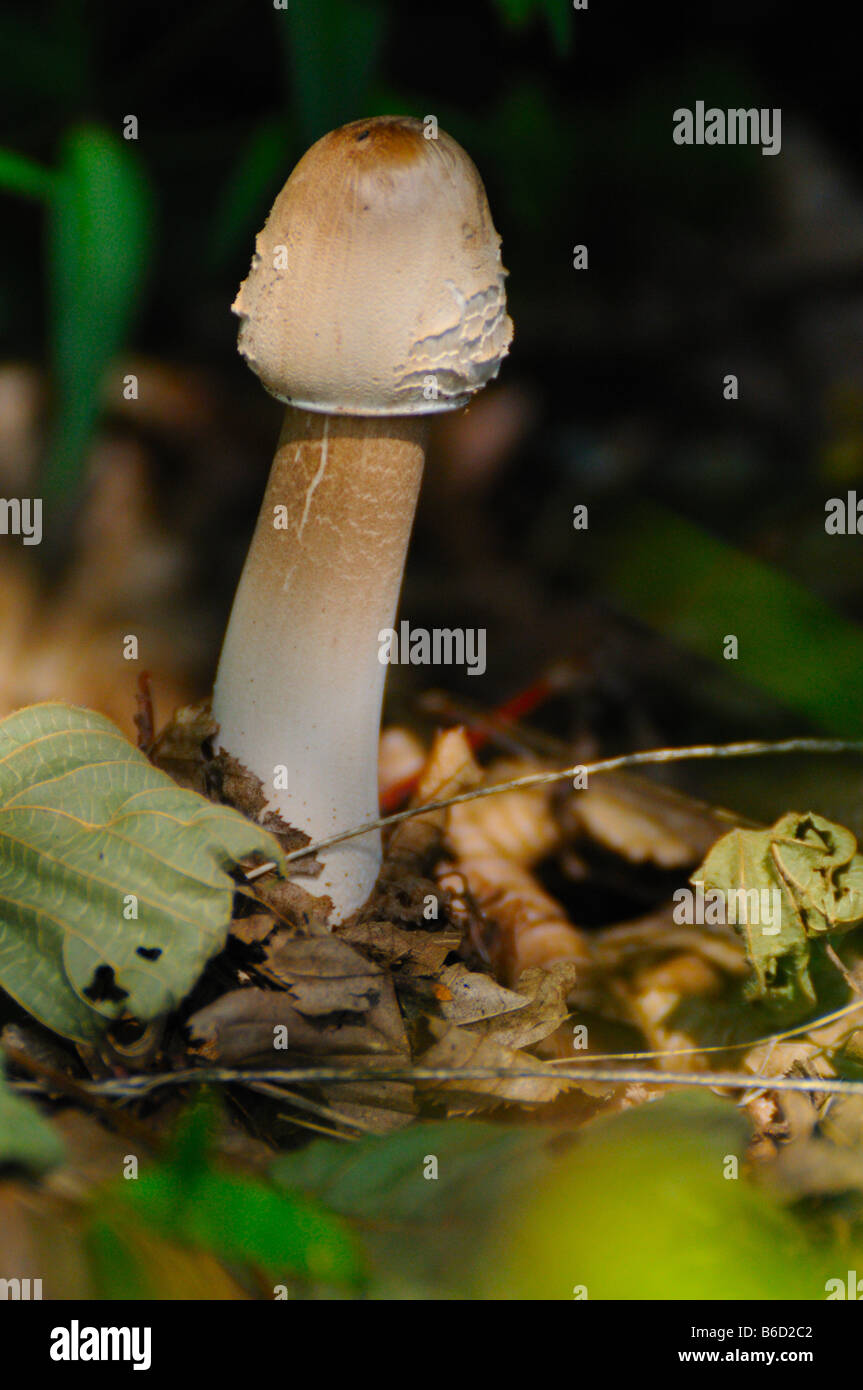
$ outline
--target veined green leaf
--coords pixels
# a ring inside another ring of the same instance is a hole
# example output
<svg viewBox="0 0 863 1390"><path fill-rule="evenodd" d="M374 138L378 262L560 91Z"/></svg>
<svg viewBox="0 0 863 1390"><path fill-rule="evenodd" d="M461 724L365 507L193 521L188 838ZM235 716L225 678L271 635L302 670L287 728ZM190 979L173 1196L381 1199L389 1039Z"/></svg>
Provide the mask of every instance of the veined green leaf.
<svg viewBox="0 0 863 1390"><path fill-rule="evenodd" d="M55 1032L83 1041L97 1039L112 1020L126 1014L145 1022L175 1007L198 978L207 960L222 948L230 919L234 884L228 870L238 859L257 852L281 864L282 852L273 837L229 807L217 805L177 785L134 748L110 721L97 713L59 703L30 706L0 722L0 986Z"/></svg>

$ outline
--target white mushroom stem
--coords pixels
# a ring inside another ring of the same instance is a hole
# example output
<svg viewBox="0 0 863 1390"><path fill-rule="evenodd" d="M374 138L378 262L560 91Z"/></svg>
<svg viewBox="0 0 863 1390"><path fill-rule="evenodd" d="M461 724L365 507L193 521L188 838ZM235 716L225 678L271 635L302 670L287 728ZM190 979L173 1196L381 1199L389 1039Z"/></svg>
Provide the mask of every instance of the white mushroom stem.
<svg viewBox="0 0 863 1390"><path fill-rule="evenodd" d="M216 679L213 705L221 746L261 779L269 807L316 840L373 820L378 814L377 752L386 665L380 662L380 631L393 626L422 473L427 429L426 417L365 417L321 414L288 407L259 518L231 613ZM332 898L335 921L349 915L370 896L381 862L380 834L375 832L322 853L323 873L307 886Z"/></svg>

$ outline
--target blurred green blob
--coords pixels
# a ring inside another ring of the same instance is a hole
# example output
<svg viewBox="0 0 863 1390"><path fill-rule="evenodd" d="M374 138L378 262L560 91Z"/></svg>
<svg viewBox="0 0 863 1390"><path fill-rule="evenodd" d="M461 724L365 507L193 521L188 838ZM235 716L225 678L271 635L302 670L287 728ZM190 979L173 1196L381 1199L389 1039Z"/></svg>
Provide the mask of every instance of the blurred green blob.
<svg viewBox="0 0 863 1390"><path fill-rule="evenodd" d="M91 1232L92 1247L110 1283L114 1263L123 1264L122 1250L129 1240L140 1245L140 1232L213 1254L222 1260L248 1264L277 1279L293 1278L343 1289L356 1289L362 1284L363 1268L356 1240L339 1217L306 1196L280 1192L264 1181L225 1172L212 1166L210 1136L217 1115L213 1105L206 1099L192 1108L177 1132L168 1161L149 1168L134 1180L123 1181L106 1192ZM133 1276L130 1290L136 1278L147 1279L144 1271Z"/></svg>
<svg viewBox="0 0 863 1390"><path fill-rule="evenodd" d="M212 1170L200 1171L193 1181L169 1165L150 1172L126 1186L138 1214L164 1234L232 1260L246 1261L271 1273L274 1277L291 1275L310 1280L344 1286L358 1285L362 1273L355 1243L340 1220L309 1199L278 1193L258 1180L229 1176Z"/></svg>
<svg viewBox="0 0 863 1390"><path fill-rule="evenodd" d="M610 595L626 611L666 637L722 665L829 732L855 739L863 734L863 632L796 581L750 557L688 521L657 506L645 504L632 509L614 525L602 528L602 544L590 545L590 568ZM738 659L726 663L723 658L724 642L730 634L738 639Z"/></svg>
<svg viewBox="0 0 863 1390"><path fill-rule="evenodd" d="M54 173L30 159L8 150L0 149L0 189L21 196L47 199L53 194L55 186L55 177Z"/></svg>
<svg viewBox="0 0 863 1390"><path fill-rule="evenodd" d="M271 1171L277 1184L308 1194L355 1224L368 1256L370 1276L367 1294L381 1299L469 1298L473 1285L476 1253L490 1221L550 1166L550 1130L541 1126L515 1127L471 1121L450 1120L437 1123L418 1123L390 1135L366 1139L349 1145L320 1140L302 1151L278 1158Z"/></svg>
<svg viewBox="0 0 863 1390"><path fill-rule="evenodd" d="M368 106L370 88L387 26L387 10L378 0L292 0L289 10L274 12L281 40L284 44L303 144L308 145L330 130L352 121L374 114Z"/></svg>
<svg viewBox="0 0 863 1390"><path fill-rule="evenodd" d="M538 15L543 17L551 33L558 56L566 56L571 49L572 34L570 22L571 0L496 0L497 9L503 21L512 28L521 28L529 23Z"/></svg>
<svg viewBox="0 0 863 1390"><path fill-rule="evenodd" d="M80 483L87 445L100 409L100 391L105 371L125 341L142 288L150 253L153 214L150 192L131 144L98 127L88 125L71 130L64 140L50 204L49 255L52 312L51 341L56 393L56 419L42 482L45 498L71 498Z"/></svg>
<svg viewBox="0 0 863 1390"><path fill-rule="evenodd" d="M578 1298L634 1300L723 1299L824 1299L826 1279L845 1270L845 1257L812 1243L797 1220L742 1176L728 1176L745 1145L749 1125L729 1100L702 1093L676 1093L590 1126L535 1191L501 1214L497 1229L486 1249L479 1295L509 1300Z"/></svg>
<svg viewBox="0 0 863 1390"><path fill-rule="evenodd" d="M136 1244L133 1232L120 1229L121 1223L115 1216L114 1220L98 1218L92 1223L85 1240L88 1260L95 1287L100 1297L113 1300L153 1300L159 1297L158 1280Z"/></svg>

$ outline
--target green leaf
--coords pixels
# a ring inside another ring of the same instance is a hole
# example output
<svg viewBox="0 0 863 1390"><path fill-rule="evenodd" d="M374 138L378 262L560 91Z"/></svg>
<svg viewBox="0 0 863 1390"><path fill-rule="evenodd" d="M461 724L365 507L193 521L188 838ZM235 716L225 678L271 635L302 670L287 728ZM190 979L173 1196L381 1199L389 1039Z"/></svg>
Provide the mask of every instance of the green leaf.
<svg viewBox="0 0 863 1390"><path fill-rule="evenodd" d="M690 881L719 896L713 900L724 908L719 920L731 922L744 938L748 958L754 973L746 994L789 1018L804 1015L819 1003L810 973L810 939L850 930L863 919L863 857L857 851L857 840L849 830L814 814L787 813L766 831L736 829L718 840Z"/></svg>
<svg viewBox="0 0 863 1390"><path fill-rule="evenodd" d="M804 921L778 869L773 853L780 824L775 829L763 831L734 830L717 841L690 881L702 884L707 900L723 904L718 920L731 922L743 938L753 975L746 988L747 998L764 1002L768 1007L790 1019L814 1009L817 1001L809 970L810 953ZM779 893L779 924L773 922L773 892ZM762 920L761 903L766 906L770 921ZM706 908L706 921L711 920Z"/></svg>
<svg viewBox="0 0 863 1390"><path fill-rule="evenodd" d="M64 1158L64 1146L58 1134L42 1116L34 1104L12 1090L5 1076L2 1061L0 1061L0 1165L13 1164L40 1173L58 1165Z"/></svg>
<svg viewBox="0 0 863 1390"><path fill-rule="evenodd" d="M105 371L125 342L142 285L149 256L152 214L150 193L130 143L99 127L87 126L73 130L65 139L51 197L49 237L52 310L52 349L59 411L42 481L46 496L66 496L78 485L87 444L100 409L100 389Z"/></svg>
<svg viewBox="0 0 863 1390"><path fill-rule="evenodd" d="M103 1279L127 1289L129 1285L123 1270L123 1248L129 1241L134 1248L136 1232L159 1236L234 1263L242 1260L276 1278L295 1277L319 1285L355 1289L363 1280L363 1264L357 1240L343 1220L315 1200L301 1194L286 1194L262 1180L223 1173L212 1165L212 1134L222 1102L205 1091L184 1115L173 1137L171 1157L144 1172L134 1183L115 1183L105 1192L91 1235L103 1268Z"/></svg>
<svg viewBox="0 0 863 1390"><path fill-rule="evenodd" d="M192 1182L168 1165L139 1178L130 1194L138 1215L170 1236L228 1259L246 1259L276 1276L290 1274L327 1284L357 1284L362 1269L355 1240L342 1222L314 1201L276 1191L260 1181L224 1175L212 1170L200 1171Z"/></svg>
<svg viewBox="0 0 863 1390"><path fill-rule="evenodd" d="M80 1041L96 1041L110 1022L123 1015L146 1021L174 1008L197 980L205 964L225 943L235 885L228 872L238 859L257 852L282 864L282 852L273 837L237 812L182 789L148 762L106 717L61 703L26 707L0 722L0 985L34 1016L57 1032Z"/></svg>
<svg viewBox="0 0 863 1390"><path fill-rule="evenodd" d="M826 729L850 738L863 736L863 632L796 581L728 545L706 531L659 507L645 504L632 509L617 525L603 528L601 542L591 546L591 565L598 577L624 609L670 639L719 663L726 634L736 634L739 654L734 673Z"/></svg>
<svg viewBox="0 0 863 1390"><path fill-rule="evenodd" d="M0 149L0 188L17 195L45 199L52 195L55 189L56 178L53 171L45 168L34 161L13 151Z"/></svg>
<svg viewBox="0 0 863 1390"><path fill-rule="evenodd" d="M379 1297L467 1296L473 1276L473 1255L492 1216L550 1166L548 1129L517 1130L488 1123L451 1121L417 1124L397 1133L345 1146L326 1141L316 1142L301 1152L280 1157L271 1172L279 1184L312 1195L326 1207L353 1221L368 1253L373 1271L372 1292Z"/></svg>
<svg viewBox="0 0 863 1390"><path fill-rule="evenodd" d="M510 1300L575 1298L626 1300L729 1299L824 1299L826 1279L847 1268L846 1252L813 1241L799 1221L744 1175L743 1155L750 1131L746 1120L729 1100L703 1094L673 1094L589 1126L547 1178L501 1214L485 1252L480 1295Z"/></svg>

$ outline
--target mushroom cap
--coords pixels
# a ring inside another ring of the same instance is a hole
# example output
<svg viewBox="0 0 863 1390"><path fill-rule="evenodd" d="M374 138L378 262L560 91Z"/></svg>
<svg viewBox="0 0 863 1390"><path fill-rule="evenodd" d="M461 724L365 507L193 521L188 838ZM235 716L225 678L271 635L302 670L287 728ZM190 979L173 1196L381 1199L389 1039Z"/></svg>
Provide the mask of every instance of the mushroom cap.
<svg viewBox="0 0 863 1390"><path fill-rule="evenodd" d="M301 158L281 191L257 240L251 269L232 307L241 318L239 350L270 392L284 402L314 411L366 415L422 414L459 407L496 375L512 339L512 323L507 315L500 245L478 171L461 147L442 131L427 139L423 121L403 116L385 116L351 123L324 136Z"/></svg>

